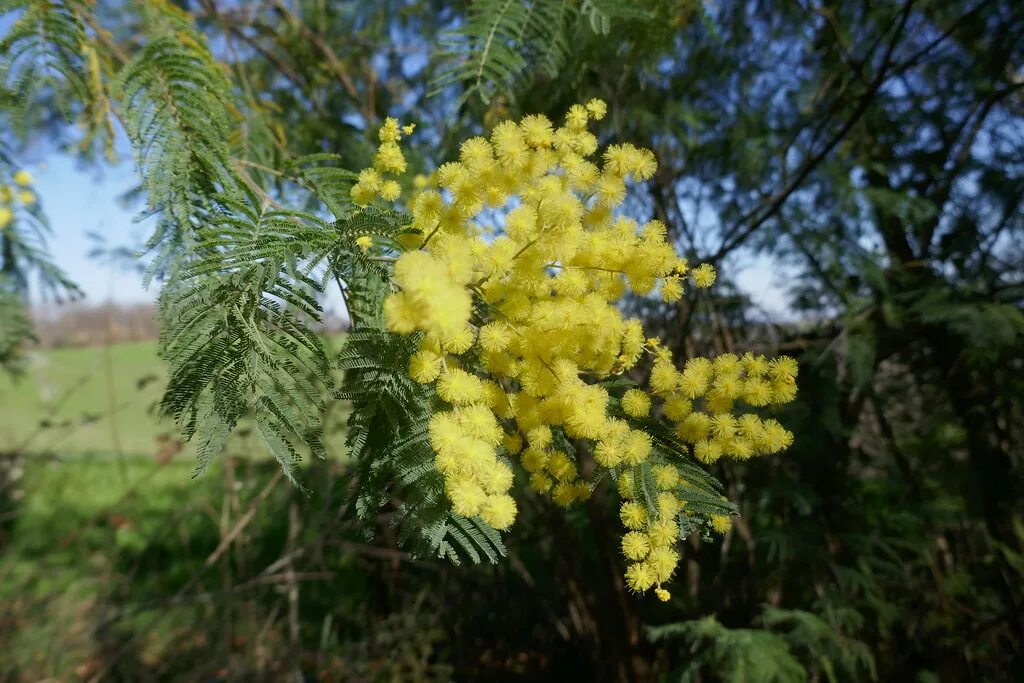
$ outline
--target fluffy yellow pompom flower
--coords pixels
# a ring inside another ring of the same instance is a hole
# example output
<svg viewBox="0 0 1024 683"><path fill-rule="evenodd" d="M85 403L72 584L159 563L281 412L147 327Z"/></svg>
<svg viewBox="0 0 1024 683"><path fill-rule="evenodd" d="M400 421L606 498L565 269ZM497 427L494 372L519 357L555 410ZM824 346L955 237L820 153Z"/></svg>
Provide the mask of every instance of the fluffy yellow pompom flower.
<svg viewBox="0 0 1024 683"><path fill-rule="evenodd" d="M655 588L655 594L658 600L662 602L666 602L672 597L669 591L661 587Z"/></svg>
<svg viewBox="0 0 1024 683"><path fill-rule="evenodd" d="M482 507L480 514L481 518L487 523L496 529L503 530L509 528L513 523L515 519L517 511L517 507L515 502L510 495L495 495L487 498Z"/></svg>
<svg viewBox="0 0 1024 683"><path fill-rule="evenodd" d="M647 558L647 563L654 574L656 583L663 583L670 580L677 567L679 560L679 554L673 550L667 547L659 547L651 550Z"/></svg>
<svg viewBox="0 0 1024 683"><path fill-rule="evenodd" d="M630 465L637 465L647 460L650 454L652 446L652 441L650 436L644 432L634 430L630 432L623 443L623 460Z"/></svg>
<svg viewBox="0 0 1024 683"><path fill-rule="evenodd" d="M650 523L647 528L647 533L651 546L657 548L672 545L678 540L679 528L675 521L668 519L662 519Z"/></svg>
<svg viewBox="0 0 1024 683"><path fill-rule="evenodd" d="M666 278L661 285L661 297L663 301L669 303L678 301L682 298L683 292L683 286L681 278L673 276Z"/></svg>
<svg viewBox="0 0 1024 683"><path fill-rule="evenodd" d="M586 107L588 111L593 119L599 121L603 119L607 112L607 105L602 99L594 98L587 102Z"/></svg>
<svg viewBox="0 0 1024 683"><path fill-rule="evenodd" d="M362 235L357 237L355 241L360 250L365 253L372 246L374 242L372 236L368 235Z"/></svg>
<svg viewBox="0 0 1024 683"><path fill-rule="evenodd" d="M628 529L635 530L641 529L647 521L647 513L645 508L640 504L634 501L627 501L620 507L620 518L622 522Z"/></svg>
<svg viewBox="0 0 1024 683"><path fill-rule="evenodd" d="M445 372L438 383L438 395L447 402L457 405L464 405L481 401L485 393L483 382L478 377L463 370L455 368Z"/></svg>
<svg viewBox="0 0 1024 683"><path fill-rule="evenodd" d="M467 517L474 516L480 513L482 507L487 498L483 488L478 484L467 478L455 480L448 490L448 496L452 503L453 509L457 514Z"/></svg>
<svg viewBox="0 0 1024 683"><path fill-rule="evenodd" d="M637 389L629 389L622 397L621 404L623 411L628 415L638 418L645 417L649 414L651 403L650 399L644 391Z"/></svg>
<svg viewBox="0 0 1024 683"><path fill-rule="evenodd" d="M624 534L621 545L623 554L626 558L632 560L640 560L647 556L650 550L650 542L648 536L642 532L632 531Z"/></svg>
<svg viewBox="0 0 1024 683"><path fill-rule="evenodd" d="M423 350L413 355L410 360L409 371L410 376L416 381L422 384L430 383L437 379L440 373L442 366L440 356L429 351Z"/></svg>
<svg viewBox="0 0 1024 683"><path fill-rule="evenodd" d="M698 288L707 288L713 285L716 279L717 275L714 267L709 264L704 263L691 270L690 275L691 282Z"/></svg>
<svg viewBox="0 0 1024 683"><path fill-rule="evenodd" d="M20 170L13 174L13 179L15 183L21 186L26 187L32 184L33 179L30 173L26 170Z"/></svg>
<svg viewBox="0 0 1024 683"><path fill-rule="evenodd" d="M35 194L30 191L25 190L18 193L18 201L22 204L27 207L34 205L37 199Z"/></svg>
<svg viewBox="0 0 1024 683"><path fill-rule="evenodd" d="M710 520L712 528L719 533L725 533L732 528L732 521L731 517L724 515L712 515Z"/></svg>
<svg viewBox="0 0 1024 683"><path fill-rule="evenodd" d="M4 228L11 224L13 220L13 212L9 208L4 206L0 206L0 228Z"/></svg>
<svg viewBox="0 0 1024 683"><path fill-rule="evenodd" d="M656 486L662 490L669 490L677 486L680 480L678 471L673 465L654 465L652 469Z"/></svg>
<svg viewBox="0 0 1024 683"><path fill-rule="evenodd" d="M643 562L637 562L628 566L626 572L625 577L627 585L630 589L636 592L644 592L652 587L655 582L655 578L654 573L648 564Z"/></svg>
<svg viewBox="0 0 1024 683"><path fill-rule="evenodd" d="M387 180L380 184L379 194L381 198L387 201L393 201L399 198L401 191L400 185L395 180Z"/></svg>

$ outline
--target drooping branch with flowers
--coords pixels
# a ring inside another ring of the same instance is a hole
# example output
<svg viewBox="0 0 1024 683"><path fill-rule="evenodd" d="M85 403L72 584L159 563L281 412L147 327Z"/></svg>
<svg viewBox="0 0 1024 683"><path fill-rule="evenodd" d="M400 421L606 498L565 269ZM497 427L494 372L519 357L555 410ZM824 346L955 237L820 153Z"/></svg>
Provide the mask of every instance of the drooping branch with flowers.
<svg viewBox="0 0 1024 683"><path fill-rule="evenodd" d="M654 590L660 600L670 599L666 587L679 562L678 540L701 525L721 533L729 528L732 508L694 461L708 465L723 457L742 459L781 452L794 437L776 421L754 412L795 398L797 366L791 358L727 354L678 362L658 338L647 338L640 319L626 317L621 304L627 295L645 296L657 290L664 302L680 300L687 278L694 287L711 287L717 274L708 263L691 268L667 240L666 226L655 219L641 224L621 212L629 183L646 181L657 171L654 153L628 144L610 145L596 164L597 141L587 125L604 117L607 105L597 99L571 108L560 128L541 115L496 124L488 137L474 137L462 143L459 160L443 164L406 197L412 220L393 265L393 290L382 302L388 331L416 339L407 374L434 391L428 433L434 463L453 513L503 531L513 525L518 510L513 491L517 461L532 492L565 507L587 499L602 480L614 479L621 499L622 553L629 561L625 578L632 591ZM407 169L399 141L406 130L389 118L378 132L381 143L372 167L361 172L351 194L357 205L403 200L398 178ZM358 238L362 250L388 258L367 234ZM645 383L635 382L645 355L651 367Z"/></svg>

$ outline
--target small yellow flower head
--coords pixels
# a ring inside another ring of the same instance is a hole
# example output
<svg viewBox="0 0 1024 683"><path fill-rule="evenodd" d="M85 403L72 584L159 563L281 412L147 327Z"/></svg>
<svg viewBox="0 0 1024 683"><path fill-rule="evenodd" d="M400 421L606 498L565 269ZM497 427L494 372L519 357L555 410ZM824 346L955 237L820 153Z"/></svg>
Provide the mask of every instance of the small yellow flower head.
<svg viewBox="0 0 1024 683"><path fill-rule="evenodd" d="M773 397L772 386L768 383L759 379L747 379L743 386L743 399L748 405L756 407L762 407L768 405L771 401Z"/></svg>
<svg viewBox="0 0 1024 683"><path fill-rule="evenodd" d="M622 409L626 414L636 418L640 418L645 417L649 414L651 403L650 399L644 391L637 389L631 389L626 391L622 398L621 403Z"/></svg>
<svg viewBox="0 0 1024 683"><path fill-rule="evenodd" d="M407 167L406 161L399 145L395 142L384 142L378 149L377 153L374 159L374 168L380 172L395 173L404 173Z"/></svg>
<svg viewBox="0 0 1024 683"><path fill-rule="evenodd" d="M713 285L717 276L715 269L709 264L705 263L698 266L690 271L690 280L697 288L707 288Z"/></svg>
<svg viewBox="0 0 1024 683"><path fill-rule="evenodd" d="M723 377L731 377L738 376L742 368L741 361L735 354L727 353L717 355L712 362L712 368L716 378Z"/></svg>
<svg viewBox="0 0 1024 683"><path fill-rule="evenodd" d="M372 203L375 199L377 195L377 190L367 185L356 183L351 187L350 194L353 202L359 206L366 206Z"/></svg>
<svg viewBox="0 0 1024 683"><path fill-rule="evenodd" d="M416 124L412 123L401 127L402 132L407 136L411 136L415 130Z"/></svg>
<svg viewBox="0 0 1024 683"><path fill-rule="evenodd" d="M13 219L13 213L11 209L5 206L0 206L0 228L5 228L12 223Z"/></svg>
<svg viewBox="0 0 1024 683"><path fill-rule="evenodd" d="M788 356L780 356L772 360L769 364L769 373L773 379L795 379L798 374L798 364L794 359Z"/></svg>
<svg viewBox="0 0 1024 683"><path fill-rule="evenodd" d="M518 433L506 433L501 441L503 446L509 454L514 455L518 454L522 451L523 445L522 439Z"/></svg>
<svg viewBox="0 0 1024 683"><path fill-rule="evenodd" d="M661 289L661 297L664 302L670 303L678 301L682 298L683 292L683 286L681 278L677 276L666 277L662 282Z"/></svg>
<svg viewBox="0 0 1024 683"><path fill-rule="evenodd" d="M617 481L617 489L621 498L629 500L636 497L636 491L634 485L632 474L629 472L624 472L619 477Z"/></svg>
<svg viewBox="0 0 1024 683"><path fill-rule="evenodd" d="M653 466L652 471L656 486L661 490L665 491L670 490L678 486L680 480L678 471L674 466L662 464Z"/></svg>
<svg viewBox="0 0 1024 683"><path fill-rule="evenodd" d="M487 497L482 487L469 478L455 480L448 490L448 496L452 503L454 513L466 517L471 517L480 513Z"/></svg>
<svg viewBox="0 0 1024 683"><path fill-rule="evenodd" d="M718 442L705 439L698 440L694 447L694 456L700 461L706 464L711 464L718 460L722 455L722 450L721 446Z"/></svg>
<svg viewBox="0 0 1024 683"><path fill-rule="evenodd" d="M551 122L544 115L528 115L523 118L520 124L520 129L526 144L532 147L547 147L551 145L553 140L553 132Z"/></svg>
<svg viewBox="0 0 1024 683"><path fill-rule="evenodd" d="M393 180L386 180L381 184L379 192L381 198L387 201L394 201L398 199L401 193L401 188L398 182Z"/></svg>
<svg viewBox="0 0 1024 683"><path fill-rule="evenodd" d="M492 495L487 498L482 507L480 514L481 518L488 524L496 529L501 530L508 529L514 522L517 512L517 507L515 502L510 495Z"/></svg>
<svg viewBox="0 0 1024 683"><path fill-rule="evenodd" d="M659 518L664 519L669 519L675 517L682 506L681 502L671 493L662 491L657 497L657 503L659 514Z"/></svg>
<svg viewBox="0 0 1024 683"><path fill-rule="evenodd" d="M378 132L379 139L383 143L394 143L399 141L401 137L399 122L394 117L387 117Z"/></svg>
<svg viewBox="0 0 1024 683"><path fill-rule="evenodd" d="M447 339L442 345L445 351L455 354L462 354L469 350L472 346L474 341L474 336L471 328L464 328Z"/></svg>
<svg viewBox="0 0 1024 683"><path fill-rule="evenodd" d="M736 417L728 413L714 415L711 419L711 434L717 438L724 439L730 438L736 433L737 427Z"/></svg>
<svg viewBox="0 0 1024 683"><path fill-rule="evenodd" d="M566 124L569 129L576 130L580 130L585 128L587 124L589 116L589 112L587 108L582 105L576 104L571 106L566 116Z"/></svg>
<svg viewBox="0 0 1024 683"><path fill-rule="evenodd" d="M16 184L25 187L31 185L33 181L31 174L26 170L19 170L13 175L13 179Z"/></svg>
<svg viewBox="0 0 1024 683"><path fill-rule="evenodd" d="M672 395L667 398L663 407L663 411L666 418L675 422L679 422L685 419L692 411L692 402L688 399L680 395Z"/></svg>
<svg viewBox="0 0 1024 683"><path fill-rule="evenodd" d="M552 443L552 433L550 428L546 425L541 425L530 430L527 436L527 441L532 449L545 449Z"/></svg>
<svg viewBox="0 0 1024 683"><path fill-rule="evenodd" d="M655 594L659 601L663 602L667 602L672 597L669 591L661 587L655 588Z"/></svg>
<svg viewBox="0 0 1024 683"><path fill-rule="evenodd" d="M616 440L603 439L597 443L594 449L594 457L596 462L603 467L611 468L621 463L623 456L620 441Z"/></svg>
<svg viewBox="0 0 1024 683"><path fill-rule="evenodd" d="M755 355L749 352L742 357L743 367L749 378L760 378L767 374L770 366L764 355Z"/></svg>
<svg viewBox="0 0 1024 683"><path fill-rule="evenodd" d="M668 547L659 547L651 550L647 562L655 576L655 581L659 584L670 580L678 565L679 559L679 554L674 550Z"/></svg>
<svg viewBox="0 0 1024 683"><path fill-rule="evenodd" d="M674 390L679 386L681 380L681 376L672 364L670 359L663 359L659 358L653 366L650 378L650 385L652 390L659 393L662 393Z"/></svg>
<svg viewBox="0 0 1024 683"><path fill-rule="evenodd" d="M710 519L712 529L718 533L722 533L723 534L729 531L732 527L732 521L730 516L724 515L712 515Z"/></svg>
<svg viewBox="0 0 1024 683"><path fill-rule="evenodd" d="M441 359L438 355L426 350L421 350L413 355L410 360L409 373L414 380L422 384L427 384L436 380L441 372Z"/></svg>
<svg viewBox="0 0 1024 683"><path fill-rule="evenodd" d="M649 589L654 585L655 581L654 573L646 562L638 562L628 565L625 575L627 586L635 592L642 593Z"/></svg>
<svg viewBox="0 0 1024 683"><path fill-rule="evenodd" d="M635 530L641 529L646 522L647 518L647 511L640 503L633 501L627 501L620 507L620 518L622 522L628 529Z"/></svg>
<svg viewBox="0 0 1024 683"><path fill-rule="evenodd" d="M660 519L649 524L647 528L647 533L651 546L655 548L673 547L678 539L679 527L675 521L670 519Z"/></svg>
<svg viewBox="0 0 1024 683"><path fill-rule="evenodd" d="M592 98L586 105L586 109L594 120L599 121L603 119L607 112L607 105L603 100L596 98Z"/></svg>
<svg viewBox="0 0 1024 683"><path fill-rule="evenodd" d="M476 376L458 368L453 368L444 373L437 385L438 395L444 400L455 405L465 405L481 401L484 397L485 392L483 382Z"/></svg>
<svg viewBox="0 0 1024 683"><path fill-rule="evenodd" d="M790 402L796 397L797 389L795 381L791 380L785 381L779 381L773 380L770 384L770 403L781 404Z"/></svg>
<svg viewBox="0 0 1024 683"><path fill-rule="evenodd" d="M372 246L374 242L373 237L369 235L362 235L357 237L355 241L360 250L365 253Z"/></svg>
<svg viewBox="0 0 1024 683"><path fill-rule="evenodd" d="M652 446L652 439L647 433L636 430L631 430L623 443L623 459L627 464L636 465L646 461L650 454Z"/></svg>
<svg viewBox="0 0 1024 683"><path fill-rule="evenodd" d="M550 457L548 452L534 448L528 448L522 452L520 457L522 466L527 472L534 473L540 472L544 470L548 464Z"/></svg>
<svg viewBox="0 0 1024 683"><path fill-rule="evenodd" d="M18 193L18 201L27 207L34 205L36 201L36 195L32 192L27 190L23 190Z"/></svg>
<svg viewBox="0 0 1024 683"><path fill-rule="evenodd" d="M490 446L497 446L502 440L503 432L494 414L487 406L479 404L458 408L453 412L459 426L469 436L483 440Z"/></svg>
<svg viewBox="0 0 1024 683"><path fill-rule="evenodd" d="M575 486L565 483L559 483L554 486L552 490L552 500L558 505L562 507L567 507L577 500L578 492Z"/></svg>
<svg viewBox="0 0 1024 683"><path fill-rule="evenodd" d="M510 329L504 322L492 322L483 326L480 331L480 345L483 350L491 352L500 352L506 350L512 339L512 334Z"/></svg>
<svg viewBox="0 0 1024 683"><path fill-rule="evenodd" d="M678 431L680 438L684 441L691 443L695 443L706 438L710 434L711 418L705 413L696 412L687 415L680 425Z"/></svg>
<svg viewBox="0 0 1024 683"><path fill-rule="evenodd" d="M538 472L531 475L529 481L529 485L532 490L539 494L546 494L551 490L554 483L552 479L546 475Z"/></svg>
<svg viewBox="0 0 1024 683"><path fill-rule="evenodd" d="M577 475L577 469L575 464L564 452L558 451L554 451L550 456L545 469L557 480L561 482L567 482L573 480Z"/></svg>
<svg viewBox="0 0 1024 683"><path fill-rule="evenodd" d="M627 559L634 560L641 560L647 556L650 550L650 542L648 536L642 532L630 531L623 536L621 545L623 554Z"/></svg>

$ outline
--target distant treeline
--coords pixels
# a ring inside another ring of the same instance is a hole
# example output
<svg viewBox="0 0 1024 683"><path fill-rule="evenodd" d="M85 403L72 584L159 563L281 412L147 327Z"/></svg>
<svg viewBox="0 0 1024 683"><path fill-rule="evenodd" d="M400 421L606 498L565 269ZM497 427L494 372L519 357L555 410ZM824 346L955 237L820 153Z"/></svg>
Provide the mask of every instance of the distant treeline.
<svg viewBox="0 0 1024 683"><path fill-rule="evenodd" d="M35 308L31 311L39 347L48 348L98 345L110 343L156 339L159 334L155 305L148 303L122 304L115 303L95 304L75 302L60 305Z"/></svg>
<svg viewBox="0 0 1024 683"><path fill-rule="evenodd" d="M59 305L35 306L32 311L38 348L56 348L99 345L113 343L152 340L160 336L156 307L150 303L121 304L117 303L96 304L81 302L73 302ZM324 330L328 332L340 331L346 326L342 319L329 316L325 321Z"/></svg>

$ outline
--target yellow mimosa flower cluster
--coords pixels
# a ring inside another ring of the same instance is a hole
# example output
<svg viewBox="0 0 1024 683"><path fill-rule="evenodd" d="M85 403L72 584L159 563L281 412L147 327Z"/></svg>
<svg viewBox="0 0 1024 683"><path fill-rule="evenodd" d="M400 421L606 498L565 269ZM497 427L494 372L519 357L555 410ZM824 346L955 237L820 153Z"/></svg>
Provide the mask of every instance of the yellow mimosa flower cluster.
<svg viewBox="0 0 1024 683"><path fill-rule="evenodd" d="M13 174L14 186L0 185L0 229L5 228L13 222L15 205L17 202L27 208L33 206L36 201L36 196L31 189L32 178L28 171L20 170Z"/></svg>
<svg viewBox="0 0 1024 683"><path fill-rule="evenodd" d="M650 179L658 168L653 152L629 144L611 145L597 159L598 142L587 126L606 115L605 102L595 100L570 108L562 127L539 115L497 124L487 137L473 137L462 144L458 161L443 164L427 178L419 178L407 202L415 235L393 265L395 290L384 302L385 323L393 333L422 335L408 371L417 382L435 384L437 396L451 407L433 417L428 433L453 511L461 515L477 515L498 530L512 525L518 508L509 494L514 476L505 454L517 457L532 490L563 506L588 498L602 473L610 471L622 495L623 554L629 561L626 583L638 593L654 588L660 600L670 598L664 587L678 564L679 516L686 513L678 469L658 455L652 438L638 422L659 411L694 448L694 456L708 464L723 456L742 458L783 449L793 438L776 421L731 412L739 401L755 409L795 397L795 362L750 355L691 359L678 369L658 339L646 339L640 320L625 317L619 304L628 291L640 296L656 292L668 303L682 298L686 278L696 287L710 287L717 275L708 263L691 269L667 239L666 226L655 219L642 224L620 212L629 184ZM372 168L362 172L351 193L356 204L401 198L397 182L386 177L405 171L399 122L388 118L380 131L381 144ZM604 383L635 368L646 352L654 361L647 389L609 390ZM649 465L658 489L656 507L636 494L632 471Z"/></svg>

